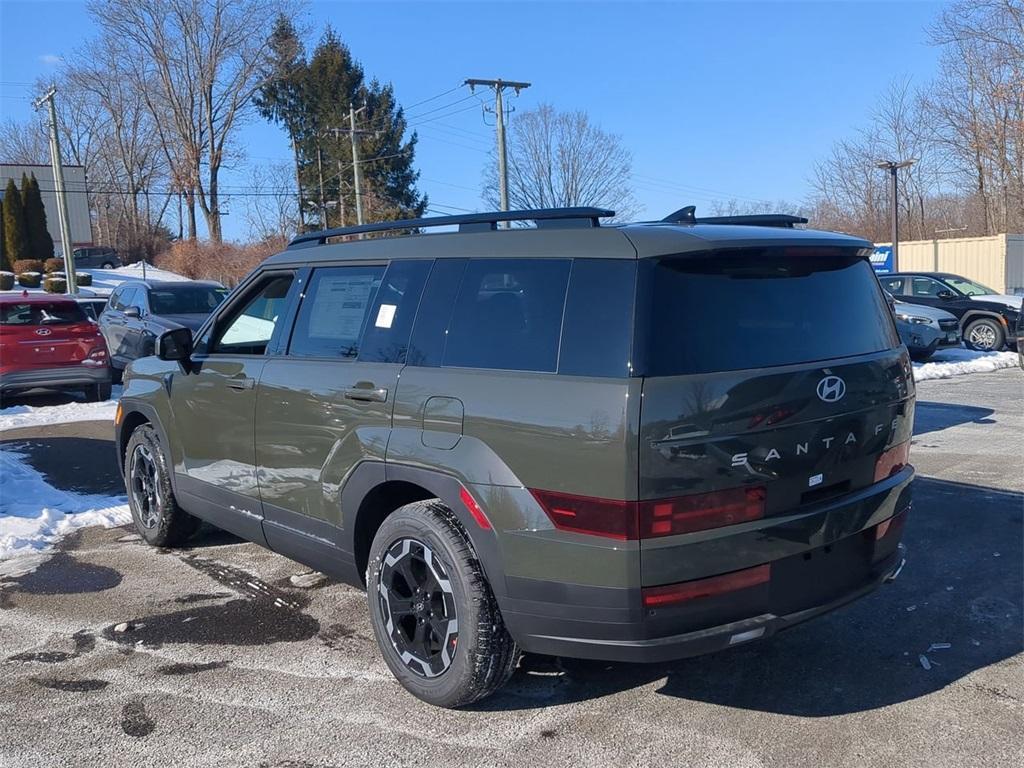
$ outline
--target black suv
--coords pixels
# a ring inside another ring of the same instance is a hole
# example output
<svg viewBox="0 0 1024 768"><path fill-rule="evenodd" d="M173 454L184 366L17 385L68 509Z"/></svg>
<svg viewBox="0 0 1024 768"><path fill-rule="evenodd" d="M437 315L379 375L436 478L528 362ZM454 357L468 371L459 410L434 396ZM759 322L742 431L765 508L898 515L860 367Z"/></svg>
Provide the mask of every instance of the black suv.
<svg viewBox="0 0 1024 768"><path fill-rule="evenodd" d="M148 544L175 547L195 532L199 518L366 590L371 624L385 662L408 691L439 706L465 705L493 691L511 675L520 651L606 660L657 662L734 647L762 638L861 597L898 572L913 469L907 462L916 400L910 362L869 261L872 245L856 237L791 228L792 216L699 220L686 208L660 222L600 226L611 211L590 208L492 213L397 222L304 234L259 266L194 334L182 328L161 335L155 355L129 365L115 427L134 524ZM461 231L381 236L455 225ZM496 228L513 219L534 221L536 227Z"/></svg>
<svg viewBox="0 0 1024 768"><path fill-rule="evenodd" d="M883 288L901 301L931 306L947 311L958 318L963 339L968 347L984 351L1002 350L1009 343L1012 347L1016 337L1022 301L1021 297L1002 294L967 278L947 273L901 272L878 276Z"/></svg>

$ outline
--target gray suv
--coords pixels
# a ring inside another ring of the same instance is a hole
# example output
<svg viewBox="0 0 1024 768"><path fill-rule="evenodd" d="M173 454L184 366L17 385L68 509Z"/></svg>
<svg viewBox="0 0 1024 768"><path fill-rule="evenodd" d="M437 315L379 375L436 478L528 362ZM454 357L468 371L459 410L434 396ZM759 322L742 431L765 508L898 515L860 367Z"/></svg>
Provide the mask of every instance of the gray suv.
<svg viewBox="0 0 1024 768"><path fill-rule="evenodd" d="M659 222L599 226L609 211L581 208L468 215L354 227L301 235L255 270L196 332L175 329L160 336L153 355L128 366L115 434L135 525L148 543L168 547L186 542L202 519L365 590L370 619L383 658L403 686L425 701L451 708L493 693L512 674L521 651L595 659L656 662L735 647L764 637L859 598L899 571L913 470L908 461L915 395L910 363L868 259L873 247L854 237L793 228L794 217L697 219L688 207ZM498 230L498 222L531 220L536 226ZM458 232L422 233L437 225L458 226Z"/></svg>

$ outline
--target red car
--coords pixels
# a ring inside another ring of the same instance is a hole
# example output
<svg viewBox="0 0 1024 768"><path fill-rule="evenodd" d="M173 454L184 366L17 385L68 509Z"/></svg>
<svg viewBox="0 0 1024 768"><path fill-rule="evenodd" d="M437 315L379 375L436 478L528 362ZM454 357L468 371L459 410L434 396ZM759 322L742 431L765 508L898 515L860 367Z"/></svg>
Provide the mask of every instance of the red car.
<svg viewBox="0 0 1024 768"><path fill-rule="evenodd" d="M26 293L0 295L0 398L15 392L40 388L51 389L82 389L90 400L100 401L109 399L111 392L111 378L107 347L97 324L89 319L82 307L71 298L38 294L33 296Z"/></svg>

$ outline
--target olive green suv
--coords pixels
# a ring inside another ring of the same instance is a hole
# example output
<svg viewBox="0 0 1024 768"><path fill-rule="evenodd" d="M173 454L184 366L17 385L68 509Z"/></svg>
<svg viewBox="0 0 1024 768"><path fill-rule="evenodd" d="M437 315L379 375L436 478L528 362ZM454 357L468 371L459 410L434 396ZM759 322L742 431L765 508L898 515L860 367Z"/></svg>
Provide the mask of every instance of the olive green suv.
<svg viewBox="0 0 1024 768"><path fill-rule="evenodd" d="M521 652L610 660L656 662L724 649L773 634L867 593L903 567L901 534L910 504L908 449L913 423L914 387L910 363L869 262L872 246L861 239L793 227L802 220L780 216L698 219L688 207L660 222L600 226L608 210L579 208L471 215L389 223L303 234L249 275L196 333L174 329L157 340L157 355L130 364L117 420L117 442L135 523L146 541L163 547L183 543L202 519L366 591L372 626L386 663L406 689L428 702L454 708L488 695L510 678ZM499 228L498 223L521 220L535 225ZM423 232L441 224L458 231Z"/></svg>

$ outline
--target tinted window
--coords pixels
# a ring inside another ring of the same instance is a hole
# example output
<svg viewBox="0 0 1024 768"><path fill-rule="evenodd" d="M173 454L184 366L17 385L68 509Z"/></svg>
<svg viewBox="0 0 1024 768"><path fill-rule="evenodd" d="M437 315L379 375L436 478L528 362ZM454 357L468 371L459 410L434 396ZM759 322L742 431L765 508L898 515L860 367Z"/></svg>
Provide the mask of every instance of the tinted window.
<svg viewBox="0 0 1024 768"><path fill-rule="evenodd" d="M353 266L318 269L314 271L297 316L288 354L305 356L355 358L359 352L359 344L384 273L384 266Z"/></svg>
<svg viewBox="0 0 1024 768"><path fill-rule="evenodd" d="M275 275L266 277L250 290L244 299L216 324L214 343L209 346L213 352L232 354L263 355L286 307L288 293L292 280L292 275ZM196 351L205 351L204 343Z"/></svg>
<svg viewBox="0 0 1024 768"><path fill-rule="evenodd" d="M121 290L118 297L118 304L117 308L122 310L135 305L136 294L139 289L135 286L129 286Z"/></svg>
<svg viewBox="0 0 1024 768"><path fill-rule="evenodd" d="M188 314L208 314L219 305L227 294L227 290L215 286L185 284L181 286L160 286L152 287L149 292L150 312L159 315Z"/></svg>
<svg viewBox="0 0 1024 768"><path fill-rule="evenodd" d="M937 297L939 292L949 290L939 282L931 278L923 277L913 277L911 280L911 292L913 296L926 297Z"/></svg>
<svg viewBox="0 0 1024 768"><path fill-rule="evenodd" d="M553 372L556 368L566 290L571 262L567 259L480 259L469 261L454 308L444 355L444 365L479 368Z"/></svg>
<svg viewBox="0 0 1024 768"><path fill-rule="evenodd" d="M704 256L646 260L642 264L643 285L638 302L643 330L637 343L644 349L647 375L690 374L796 364L875 352L898 346L892 316L868 261L836 251L823 252L807 248L790 248L724 252Z"/></svg>
<svg viewBox="0 0 1024 768"><path fill-rule="evenodd" d="M440 259L435 262L424 289L410 343L407 362L411 365L437 367L441 365L448 325L452 314L452 310L468 261L464 259Z"/></svg>
<svg viewBox="0 0 1024 768"><path fill-rule="evenodd" d="M432 264L429 260L393 261L385 273L369 313L358 356L361 361L406 363L410 335L423 287Z"/></svg>
<svg viewBox="0 0 1024 768"><path fill-rule="evenodd" d="M558 370L560 374L614 377L630 376L630 357L633 326L632 322L637 262L632 260L577 259L573 261L566 304Z"/></svg>
<svg viewBox="0 0 1024 768"><path fill-rule="evenodd" d="M130 286L122 286L116 289L112 294L109 300L109 305L112 310L122 310L127 306L125 303L125 297L129 294L134 291L134 287L129 285Z"/></svg>
<svg viewBox="0 0 1024 768"><path fill-rule="evenodd" d="M903 278L889 278L880 276L879 279L882 288L895 296L903 295Z"/></svg>
<svg viewBox="0 0 1024 768"><path fill-rule="evenodd" d="M56 325L86 322L88 318L83 309L74 302L54 302L50 303L34 302L13 304L0 304L0 325L14 326L19 325Z"/></svg>

